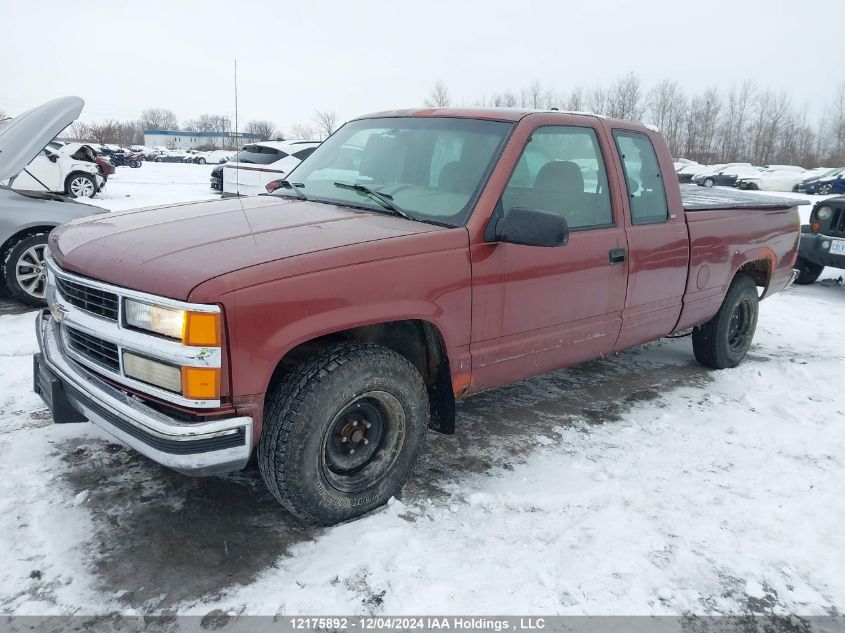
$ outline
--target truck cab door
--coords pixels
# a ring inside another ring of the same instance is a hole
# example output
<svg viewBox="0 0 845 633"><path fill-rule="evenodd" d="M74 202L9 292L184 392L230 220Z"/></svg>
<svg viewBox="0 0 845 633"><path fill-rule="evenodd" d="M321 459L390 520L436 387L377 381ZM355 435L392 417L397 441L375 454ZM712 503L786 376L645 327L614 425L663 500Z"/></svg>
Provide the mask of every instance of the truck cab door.
<svg viewBox="0 0 845 633"><path fill-rule="evenodd" d="M622 327L615 349L620 350L663 337L674 329L680 315L686 284L689 256L689 239L680 196L676 185L669 196L664 181L663 174L674 174L671 163L662 164L655 149L655 142L659 142L663 149L664 163L669 160L669 153L660 136L651 137L640 131L620 129L613 129L613 137L621 162L623 183L627 193L625 227L629 252L629 269L627 293L622 314Z"/></svg>
<svg viewBox="0 0 845 633"><path fill-rule="evenodd" d="M604 156L610 154L609 139L599 124L584 124L584 118L573 118L574 125L560 125L561 118L552 119L556 124L543 125L541 116L536 125L522 135L524 146L502 191L490 223L494 223L516 208L536 209L564 216L569 228L568 244L556 247L541 247L494 241L488 224L487 242L472 249L473 283L473 321L471 347L473 380L471 391L487 389L607 354L612 350L619 333L627 283L627 242L618 206L622 196L617 184L608 178ZM511 144L521 141L517 132Z"/></svg>

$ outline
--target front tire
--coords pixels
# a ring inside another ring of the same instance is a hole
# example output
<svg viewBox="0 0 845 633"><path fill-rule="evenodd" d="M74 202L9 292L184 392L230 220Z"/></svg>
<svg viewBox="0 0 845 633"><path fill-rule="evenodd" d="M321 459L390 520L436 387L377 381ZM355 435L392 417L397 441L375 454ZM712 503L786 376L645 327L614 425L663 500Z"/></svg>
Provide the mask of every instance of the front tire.
<svg viewBox="0 0 845 633"><path fill-rule="evenodd" d="M711 188L714 186L715 182L712 178L706 178L703 183L703 186L707 188Z"/></svg>
<svg viewBox="0 0 845 633"><path fill-rule="evenodd" d="M326 348L294 368L268 396L261 435L257 450L259 470L272 495L291 513L306 520L323 525L330 525L359 516L384 504L401 489L410 474L424 441L429 419L429 403L425 385L418 371L407 359L385 347L370 344L338 343Z"/></svg>
<svg viewBox="0 0 845 633"><path fill-rule="evenodd" d="M756 285L750 277L742 275L734 279L717 314L708 322L694 328L692 338L695 357L701 364L714 369L722 369L736 367L745 357L753 339L758 319L759 302Z"/></svg>
<svg viewBox="0 0 845 633"><path fill-rule="evenodd" d="M48 237L48 233L36 233L23 238L11 246L6 252L2 262L2 274L9 292L13 298L26 305L39 307L46 305L45 297L46 285L46 265L44 259Z"/></svg>
<svg viewBox="0 0 845 633"><path fill-rule="evenodd" d="M97 185L93 176L83 173L77 173L69 175L66 181L66 190L69 196L73 198L81 198L85 197L92 198L97 194Z"/></svg>
<svg viewBox="0 0 845 633"><path fill-rule="evenodd" d="M824 268L824 266L811 262L803 257L798 257L795 267L799 270L799 273L795 280L795 283L801 285L808 285L812 284L818 279Z"/></svg>
<svg viewBox="0 0 845 633"><path fill-rule="evenodd" d="M196 160L197 164L204 165L207 163L206 159L202 157L201 157Z"/></svg>
<svg viewBox="0 0 845 633"><path fill-rule="evenodd" d="M822 195L828 195L832 193L832 185L830 184L821 184L818 189L818 193Z"/></svg>

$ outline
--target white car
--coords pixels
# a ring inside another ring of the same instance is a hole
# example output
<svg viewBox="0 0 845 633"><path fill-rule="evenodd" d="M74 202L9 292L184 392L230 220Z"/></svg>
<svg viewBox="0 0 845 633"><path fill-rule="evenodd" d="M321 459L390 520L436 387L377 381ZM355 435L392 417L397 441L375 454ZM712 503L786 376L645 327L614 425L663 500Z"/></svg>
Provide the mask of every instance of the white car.
<svg viewBox="0 0 845 633"><path fill-rule="evenodd" d="M807 176L805 171L797 171L790 169L776 169L774 170L765 170L756 175L743 177L737 181L737 186L741 189L772 191L794 191L798 184L804 180Z"/></svg>
<svg viewBox="0 0 845 633"><path fill-rule="evenodd" d="M73 198L94 197L104 186L106 182L92 156L83 160L76 152L86 145L73 143L54 149L46 146L17 176L2 183L17 191L40 192L49 192L67 195Z"/></svg>
<svg viewBox="0 0 845 633"><path fill-rule="evenodd" d="M267 194L266 185L275 180L282 179L321 144L317 141L267 141L247 145L223 166L223 196Z"/></svg>

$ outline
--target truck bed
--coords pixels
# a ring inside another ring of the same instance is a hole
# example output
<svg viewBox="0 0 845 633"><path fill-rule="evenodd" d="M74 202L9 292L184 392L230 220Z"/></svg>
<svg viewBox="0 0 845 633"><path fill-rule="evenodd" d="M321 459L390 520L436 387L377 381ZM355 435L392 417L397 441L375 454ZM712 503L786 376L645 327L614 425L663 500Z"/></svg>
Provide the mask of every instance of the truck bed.
<svg viewBox="0 0 845 633"><path fill-rule="evenodd" d="M807 200L799 198L790 198L785 196L775 196L745 191L722 188L707 188L696 185L681 184L680 189L684 208L686 212L713 210L742 209L781 209L810 204Z"/></svg>

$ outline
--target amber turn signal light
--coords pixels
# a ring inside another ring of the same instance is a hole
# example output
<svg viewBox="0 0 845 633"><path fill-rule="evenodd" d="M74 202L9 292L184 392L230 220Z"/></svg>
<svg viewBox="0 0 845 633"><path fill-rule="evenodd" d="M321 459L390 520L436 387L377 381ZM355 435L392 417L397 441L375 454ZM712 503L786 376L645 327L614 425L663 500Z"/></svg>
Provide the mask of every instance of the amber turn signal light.
<svg viewBox="0 0 845 633"><path fill-rule="evenodd" d="M814 232L818 232L818 231L820 228L820 223L816 222L812 222L810 226L811 226L811 230Z"/></svg>
<svg viewBox="0 0 845 633"><path fill-rule="evenodd" d="M220 395L220 368L182 367L182 391L184 397L196 400L207 399L219 399Z"/></svg>
<svg viewBox="0 0 845 633"><path fill-rule="evenodd" d="M183 333L183 344L193 346L220 346L221 338L220 315L215 313L191 312L186 312L185 317Z"/></svg>

